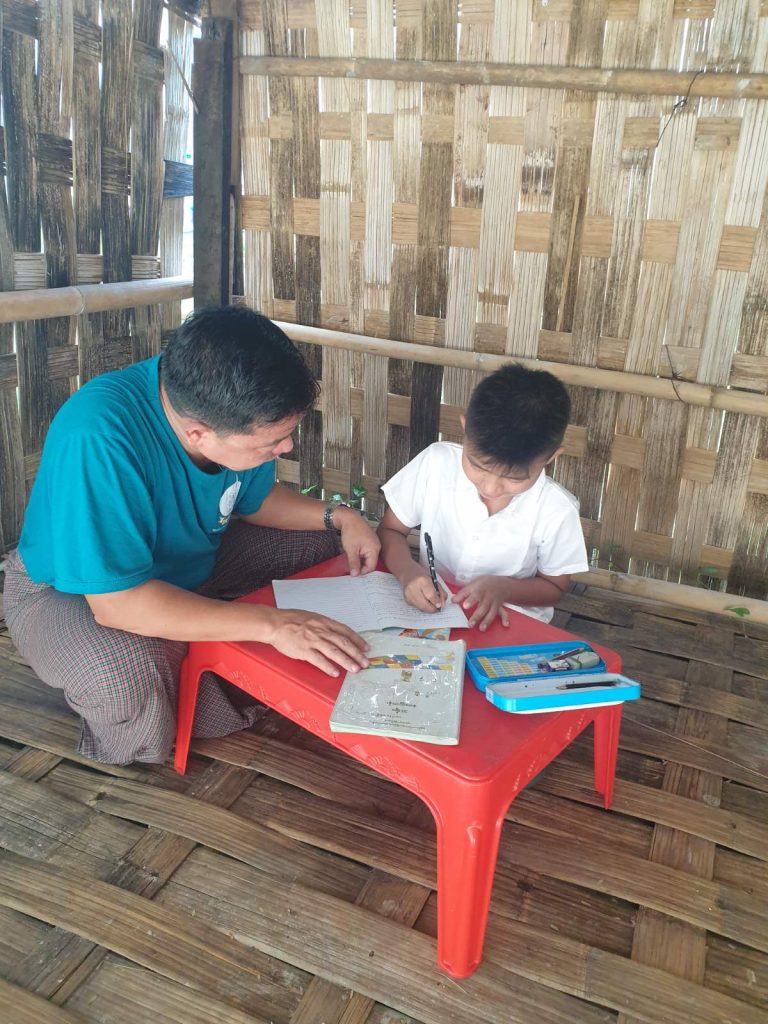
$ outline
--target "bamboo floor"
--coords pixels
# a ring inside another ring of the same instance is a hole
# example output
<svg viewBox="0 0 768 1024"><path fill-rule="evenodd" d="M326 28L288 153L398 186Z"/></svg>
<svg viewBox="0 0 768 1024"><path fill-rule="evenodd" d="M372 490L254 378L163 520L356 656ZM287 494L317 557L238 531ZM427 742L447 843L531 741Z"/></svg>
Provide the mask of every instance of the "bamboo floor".
<svg viewBox="0 0 768 1024"><path fill-rule="evenodd" d="M253 730L216 741L197 742L189 775L181 779L169 768L99 767L72 754L79 727L57 693L42 686L0 634L0 1020L16 1024L57 1022L225 1024L479 1024L484 1021L529 1024L724 1024L766 1024L768 1006L768 627L583 589L567 596L556 623L621 651L627 672L643 681L644 699L625 708L614 807L602 811L590 784L591 736L580 739L513 803L504 829L483 964L473 977L457 983L435 968L434 833L429 814L417 799L271 713L266 711Z"/></svg>

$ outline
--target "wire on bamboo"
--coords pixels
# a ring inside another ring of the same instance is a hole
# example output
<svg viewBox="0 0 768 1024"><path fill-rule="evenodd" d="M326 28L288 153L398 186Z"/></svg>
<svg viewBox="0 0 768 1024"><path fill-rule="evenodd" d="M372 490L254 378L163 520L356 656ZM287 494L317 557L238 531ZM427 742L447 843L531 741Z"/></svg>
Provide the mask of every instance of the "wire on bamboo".
<svg viewBox="0 0 768 1024"><path fill-rule="evenodd" d="M89 312L123 309L190 298L192 294L192 279L180 276L166 278L43 289L33 289L0 293L0 323L6 323L46 319L64 316L74 316Z"/></svg>
<svg viewBox="0 0 768 1024"><path fill-rule="evenodd" d="M239 58L241 74L298 77L312 77L491 85L642 95L687 95L693 97L719 97L733 99L768 99L768 74L737 74L709 71L680 72L663 70L598 68L457 61L393 60L374 58L251 56Z"/></svg>
<svg viewBox="0 0 768 1024"><path fill-rule="evenodd" d="M513 360L535 369L546 369L566 383L599 390L681 401L691 405L768 417L768 396L701 384L670 380L626 372L504 355L497 355L382 339L283 322L277 323L292 340L393 358L486 372L491 372Z"/></svg>

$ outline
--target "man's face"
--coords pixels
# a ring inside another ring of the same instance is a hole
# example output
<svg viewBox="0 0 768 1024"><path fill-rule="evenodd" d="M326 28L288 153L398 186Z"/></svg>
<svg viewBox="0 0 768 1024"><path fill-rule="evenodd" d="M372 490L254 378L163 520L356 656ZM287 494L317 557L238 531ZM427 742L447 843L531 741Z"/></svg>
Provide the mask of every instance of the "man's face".
<svg viewBox="0 0 768 1024"><path fill-rule="evenodd" d="M274 423L253 427L249 432L222 436L211 429L201 425L188 438L196 453L210 462L237 472L254 468L291 451L294 445L292 435L301 419L301 414L295 414Z"/></svg>

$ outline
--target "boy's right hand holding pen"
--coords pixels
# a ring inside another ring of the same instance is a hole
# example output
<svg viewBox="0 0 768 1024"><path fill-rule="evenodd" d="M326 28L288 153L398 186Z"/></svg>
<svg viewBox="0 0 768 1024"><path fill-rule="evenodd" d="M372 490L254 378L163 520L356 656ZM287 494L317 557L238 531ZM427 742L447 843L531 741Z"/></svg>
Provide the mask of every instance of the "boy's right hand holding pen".
<svg viewBox="0 0 768 1024"><path fill-rule="evenodd" d="M448 596L443 589L438 586L436 590L429 575L424 571L423 567L414 564L414 574L409 581L401 580L405 600L413 606L423 611L440 611L447 602Z"/></svg>
<svg viewBox="0 0 768 1024"><path fill-rule="evenodd" d="M440 586L436 573L431 539L428 533L424 535L429 571L428 575L420 564L412 563L400 578L406 602L423 611L438 611L443 608L450 597Z"/></svg>

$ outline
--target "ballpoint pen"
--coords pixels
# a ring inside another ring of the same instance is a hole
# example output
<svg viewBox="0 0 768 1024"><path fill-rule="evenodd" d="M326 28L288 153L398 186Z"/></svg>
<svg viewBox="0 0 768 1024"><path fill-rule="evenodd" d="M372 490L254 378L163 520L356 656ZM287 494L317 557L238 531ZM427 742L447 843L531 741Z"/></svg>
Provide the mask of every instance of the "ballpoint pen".
<svg viewBox="0 0 768 1024"><path fill-rule="evenodd" d="M610 681L606 682L601 682L587 682L563 684L556 687L559 690L583 689L590 688L609 688L619 685L615 682Z"/></svg>
<svg viewBox="0 0 768 1024"><path fill-rule="evenodd" d="M587 652L592 652L589 647L582 644L581 646L565 651L546 660L542 660L537 663L538 670L545 670L549 669L552 662L566 659Z"/></svg>
<svg viewBox="0 0 768 1024"><path fill-rule="evenodd" d="M442 597L435 568L434 553L430 535L425 530L424 536L428 565L431 580L433 584L438 597Z"/></svg>

